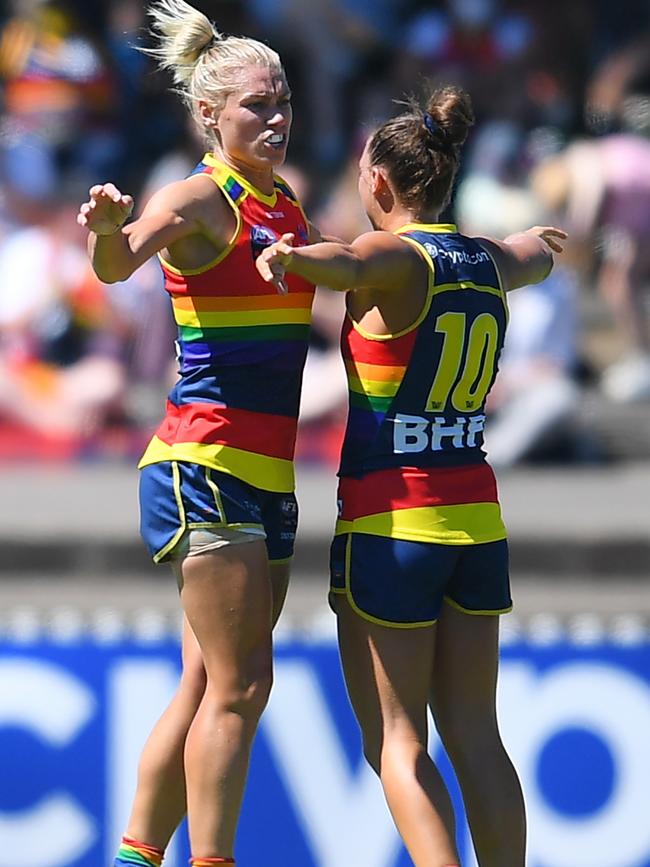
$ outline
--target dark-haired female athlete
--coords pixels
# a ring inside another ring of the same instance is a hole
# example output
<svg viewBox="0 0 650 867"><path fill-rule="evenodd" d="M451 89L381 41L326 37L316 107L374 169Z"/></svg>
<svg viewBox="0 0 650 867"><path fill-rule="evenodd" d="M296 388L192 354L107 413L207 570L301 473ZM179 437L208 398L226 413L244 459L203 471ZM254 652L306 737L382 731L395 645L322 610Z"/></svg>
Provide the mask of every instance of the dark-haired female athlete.
<svg viewBox="0 0 650 867"><path fill-rule="evenodd" d="M340 468L339 517L331 553L331 596L338 620L340 650L350 698L362 730L366 758L380 777L391 813L416 867L454 867L459 861L454 841L454 819L449 795L427 749L427 704L432 706L435 723L459 778L480 867L524 867L526 821L520 783L499 735L495 706L498 659L498 614L511 610L506 532L501 516L495 479L482 448L486 398L495 378L507 322L506 291L545 279L566 235L560 229L536 227L501 241L462 236L453 225L436 222L448 201L459 162L459 151L474 117L468 95L454 87L433 92L424 111L413 103L411 110L385 123L369 138L360 161L359 192L375 231L362 235L351 244L323 243L294 250L290 234L265 250L256 262L261 274L283 293L285 273L350 292L341 343L349 381L349 415Z"/></svg>

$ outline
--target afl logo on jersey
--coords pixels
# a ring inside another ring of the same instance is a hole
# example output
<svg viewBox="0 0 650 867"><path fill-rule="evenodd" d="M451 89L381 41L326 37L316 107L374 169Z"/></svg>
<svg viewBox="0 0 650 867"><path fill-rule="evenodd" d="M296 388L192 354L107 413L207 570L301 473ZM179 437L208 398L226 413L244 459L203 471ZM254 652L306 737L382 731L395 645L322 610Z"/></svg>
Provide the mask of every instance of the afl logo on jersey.
<svg viewBox="0 0 650 867"><path fill-rule="evenodd" d="M271 229L262 225L254 225L251 229L250 235L252 252L253 258L256 259L264 249L279 239L279 236Z"/></svg>

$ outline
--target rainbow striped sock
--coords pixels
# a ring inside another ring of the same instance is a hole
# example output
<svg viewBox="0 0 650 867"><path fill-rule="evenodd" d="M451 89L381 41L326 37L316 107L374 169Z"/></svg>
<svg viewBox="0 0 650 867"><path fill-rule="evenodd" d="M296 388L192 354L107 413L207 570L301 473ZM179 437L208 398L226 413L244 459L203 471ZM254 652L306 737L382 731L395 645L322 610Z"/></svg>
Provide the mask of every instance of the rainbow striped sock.
<svg viewBox="0 0 650 867"><path fill-rule="evenodd" d="M119 850L112 867L147 867L161 867L164 855L164 850L146 844L127 836L123 836Z"/></svg>
<svg viewBox="0 0 650 867"><path fill-rule="evenodd" d="M212 867L212 865L226 864L230 864L234 865L235 863L234 859L230 858L200 858L196 859L192 858L190 862L191 867Z"/></svg>

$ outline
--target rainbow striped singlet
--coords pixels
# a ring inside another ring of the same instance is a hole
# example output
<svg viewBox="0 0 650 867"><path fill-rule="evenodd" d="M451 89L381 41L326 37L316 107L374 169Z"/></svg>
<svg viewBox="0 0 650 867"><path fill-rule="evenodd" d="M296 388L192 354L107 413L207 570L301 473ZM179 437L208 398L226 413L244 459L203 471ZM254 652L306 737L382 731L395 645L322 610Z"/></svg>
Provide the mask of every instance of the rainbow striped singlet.
<svg viewBox="0 0 650 867"><path fill-rule="evenodd" d="M506 536L500 510L494 473L486 462L483 441L485 399L495 379L507 323L506 299L494 261L477 242L458 233L454 225L409 224L396 232L419 250L430 268L429 289L424 307L415 323L400 333L380 337L366 332L348 316L342 330L342 349L349 385L349 412L340 469L338 534L360 532L400 539L458 545L496 541Z"/></svg>
<svg viewBox="0 0 650 867"><path fill-rule="evenodd" d="M236 215L237 226L227 248L212 262L199 269L182 272L161 259L166 289L171 296L178 333L179 380L168 397L166 416L146 450L139 467L168 460L192 462L230 474L260 489L277 492L291 492L294 488L293 461L303 368L307 351L314 286L298 276L287 275L288 295L279 295L274 286L263 281L255 268L255 256L284 233L293 232L298 245L308 243L308 223L298 200L286 184L276 176L274 194L265 196L243 177L208 154L193 173L205 173L219 186Z"/></svg>

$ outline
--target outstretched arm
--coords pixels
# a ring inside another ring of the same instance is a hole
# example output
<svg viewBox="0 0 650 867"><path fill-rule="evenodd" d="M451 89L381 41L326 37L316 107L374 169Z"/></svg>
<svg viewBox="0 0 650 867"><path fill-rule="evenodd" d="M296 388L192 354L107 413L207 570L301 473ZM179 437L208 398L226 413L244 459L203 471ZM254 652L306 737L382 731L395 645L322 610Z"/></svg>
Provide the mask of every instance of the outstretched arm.
<svg viewBox="0 0 650 867"><path fill-rule="evenodd" d="M414 248L393 234L378 231L364 234L350 244L335 242L323 242L297 248L293 246L294 235L288 234L262 251L256 262L259 273L267 281L275 284L279 292L286 293L285 273L297 274L313 283L341 291L364 288L382 290L399 288L418 269L426 267Z"/></svg>
<svg viewBox="0 0 650 867"><path fill-rule="evenodd" d="M111 283L125 280L138 268L153 255L185 237L201 230L197 214L195 190L185 181L181 181L164 188L151 198L140 217L131 223L126 224L133 208L132 196L124 195L112 184L97 185L91 188L89 200L80 207L77 222L89 230L88 250L94 270L102 282Z"/></svg>
<svg viewBox="0 0 650 867"><path fill-rule="evenodd" d="M484 238L475 239L493 256L499 270L506 291L540 282L548 276L554 264L553 253L563 253L562 241L567 238L567 233L561 229L535 226L525 231L508 236L504 241Z"/></svg>

